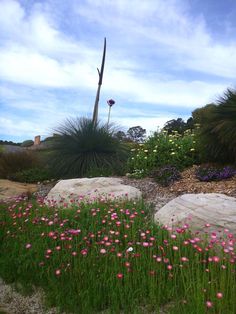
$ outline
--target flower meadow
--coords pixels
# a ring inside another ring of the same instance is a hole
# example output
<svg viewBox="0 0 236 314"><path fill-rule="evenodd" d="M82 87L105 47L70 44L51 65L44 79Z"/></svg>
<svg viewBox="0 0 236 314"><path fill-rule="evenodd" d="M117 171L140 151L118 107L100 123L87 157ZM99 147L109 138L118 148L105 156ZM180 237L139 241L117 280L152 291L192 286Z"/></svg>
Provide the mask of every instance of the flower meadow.
<svg viewBox="0 0 236 314"><path fill-rule="evenodd" d="M150 208L142 202L136 203L129 202L119 203L103 200L93 204L72 203L59 208L54 205L46 206L43 199L33 200L19 198L11 203L0 203L0 276L8 283L20 283L26 290L33 286L42 288L45 292L47 306L57 306L58 310L74 313L163 313L163 309L168 309L168 313L200 314L204 313L231 314L236 313L236 308L235 237L227 230L212 232L207 222L202 231L191 233L187 223L175 228L154 224Z"/></svg>

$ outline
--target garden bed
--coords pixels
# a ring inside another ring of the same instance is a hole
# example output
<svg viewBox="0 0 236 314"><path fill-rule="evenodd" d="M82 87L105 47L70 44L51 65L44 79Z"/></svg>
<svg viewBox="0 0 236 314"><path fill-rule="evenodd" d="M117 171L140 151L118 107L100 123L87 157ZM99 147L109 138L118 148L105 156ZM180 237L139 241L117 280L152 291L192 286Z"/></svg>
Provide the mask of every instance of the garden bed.
<svg viewBox="0 0 236 314"><path fill-rule="evenodd" d="M236 292L235 263L235 238L226 230L220 238L212 237L209 242L190 232L189 227L185 226L172 230L154 224L150 218L150 208L141 203L114 204L105 202L97 204L74 206L70 209L47 208L42 202L37 203L24 199L11 204L2 204L1 217L1 252L0 263L1 275L7 283L17 283L21 291L27 291L36 286L45 291L47 304L58 307L63 311L75 313L164 313L163 309L168 307L167 313L200 314L209 309L213 313L235 313L236 307L233 298ZM37 312L37 314L47 313L45 309L41 312L40 295L35 299L35 293L32 299L18 298L19 306L16 308L9 308L10 314L24 312L29 314ZM34 302L33 308L27 309L27 299L30 305ZM10 287L3 286L4 291Z"/></svg>
<svg viewBox="0 0 236 314"><path fill-rule="evenodd" d="M190 168L185 170L181 173L182 179L174 183L168 188L166 188L166 190L177 195L181 195L187 193L220 193L225 194L229 196L236 197L236 176L233 177L225 180L219 181L205 182L199 181L196 177L195 173L197 166L194 166Z"/></svg>
<svg viewBox="0 0 236 314"><path fill-rule="evenodd" d="M178 195L186 193L206 193L213 192L226 194L230 196L236 196L236 177L224 181L216 182L201 182L196 179L195 174L195 167L192 167L182 173L182 178L180 181L176 182L169 187L163 187L158 184L151 178L137 179L133 179L125 177L122 177L124 183L136 187L141 190L147 203L151 203L160 208L166 204L169 201ZM11 286L7 285L0 281L0 292L1 296L0 301L0 309L6 310L6 314L19 314L24 313L31 314L35 313L40 314L56 314L57 310L54 308L47 310L43 307L43 299L44 294L41 289L36 289L32 296L25 296L21 293L17 293L15 289L12 290ZM224 271L219 268L225 266L225 262L222 261L214 263L207 261L208 266L203 265L196 270L201 272L202 278L207 281L201 269L205 267L207 273L210 268L211 275L209 278L215 274L217 274L217 279L221 272L222 282L220 280L215 286L216 281L212 281L214 286L208 294L208 298L213 298L215 302L206 303L209 300L205 300L205 306L209 306L209 311L214 313L214 308L216 305L218 309L224 313L222 306L219 305L221 301L221 294L214 295L213 290L216 289L220 294L222 289L227 288L226 276L225 278ZM38 192L40 196L45 196L52 187L54 183L38 185ZM173 312L172 302L167 302L166 305L163 305L158 313L180 313L178 312ZM189 254L188 259L194 259L200 252L196 253L186 250L186 248L181 248L182 254L185 254L184 257ZM169 250L165 243L164 245L164 250L167 250L169 258L173 259L174 255ZM143 307L142 313L154 313L149 307L147 303L147 308ZM168 237L166 233L166 236L159 234L154 235L157 239L161 237ZM116 282L115 277L113 282L115 289L119 288ZM229 269L233 267L232 260L227 266ZM196 302L204 302L203 297L199 295L200 300ZM196 275L190 270L188 270L191 277ZM229 293L228 289L223 297L228 297ZM177 244L171 238L167 241L174 242L171 244ZM235 282L232 282L232 289L235 289ZM175 265L175 275L179 272ZM183 302L191 302L183 297ZM198 243L197 247L201 248L203 244ZM130 263L130 259L125 257L126 262ZM183 309L182 305L178 303L179 309ZM149 261L146 259L144 265L142 262L143 267ZM155 230L150 225L152 233ZM108 313L105 310L98 313ZM151 274L146 274L145 276L153 275L151 271ZM197 313L205 313L202 306L202 312ZM229 270L225 274L230 275ZM210 255L215 256L213 251ZM146 221L144 219L144 225L146 225ZM180 242L176 246L180 247ZM60 282L61 278L58 278L58 282ZM153 267L152 263L148 266ZM232 309L234 306L232 303L231 305ZM149 233L145 235L149 237ZM228 302L224 301L224 305ZM172 272L167 270L170 274ZM129 273L125 274L126 277ZM138 267L136 271L140 268ZM131 282L128 283L132 285Z"/></svg>

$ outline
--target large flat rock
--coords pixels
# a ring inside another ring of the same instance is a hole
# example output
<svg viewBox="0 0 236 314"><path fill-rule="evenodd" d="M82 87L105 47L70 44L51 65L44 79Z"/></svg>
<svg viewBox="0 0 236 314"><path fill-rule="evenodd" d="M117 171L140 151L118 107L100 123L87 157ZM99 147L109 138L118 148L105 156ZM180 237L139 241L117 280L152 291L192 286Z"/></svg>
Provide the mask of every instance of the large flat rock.
<svg viewBox="0 0 236 314"><path fill-rule="evenodd" d="M15 197L28 192L36 192L37 190L37 184L31 184L16 182L4 179L0 179L0 200L3 199L7 199L13 197Z"/></svg>
<svg viewBox="0 0 236 314"><path fill-rule="evenodd" d="M199 194L185 194L178 197L174 199L168 203L158 211L156 212L155 217L155 221L165 225L176 226L180 224L187 223L194 229L201 229L206 223L211 225L210 230L216 230L224 228L228 229L236 235L236 198L227 196L223 194L213 193L201 193Z"/></svg>
<svg viewBox="0 0 236 314"><path fill-rule="evenodd" d="M141 191L134 187L127 185L122 184L122 180L118 178L106 177L98 177L94 178L89 178L75 179L61 180L51 189L46 198L46 202L50 203L55 202L58 206L66 202L73 200L77 202L83 201L84 202L92 202L98 200L102 198L111 200L115 199L124 200L131 200L140 199L142 196Z"/></svg>

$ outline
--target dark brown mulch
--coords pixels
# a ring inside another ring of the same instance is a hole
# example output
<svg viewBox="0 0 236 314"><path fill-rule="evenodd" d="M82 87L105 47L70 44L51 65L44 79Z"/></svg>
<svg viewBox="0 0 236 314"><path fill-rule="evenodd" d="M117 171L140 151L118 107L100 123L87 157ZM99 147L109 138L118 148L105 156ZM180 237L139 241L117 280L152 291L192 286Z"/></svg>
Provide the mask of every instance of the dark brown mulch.
<svg viewBox="0 0 236 314"><path fill-rule="evenodd" d="M184 194L193 193L216 193L225 194L229 196L236 197L236 176L226 180L221 181L203 182L200 181L196 178L195 173L197 166L194 166L185 170L181 174L181 179L175 182L167 187L162 187L151 178L135 179L124 177L122 177L124 183L134 186L138 188L143 192L144 198L151 200L155 200L157 195L161 196L172 197Z"/></svg>
<svg viewBox="0 0 236 314"><path fill-rule="evenodd" d="M229 196L236 197L236 176L233 177L229 179L221 181L203 182L200 181L196 178L195 173L197 165L192 167L186 170L181 173L182 179L178 181L171 185L168 189L169 191L178 195L184 194L187 193L218 193L225 194Z"/></svg>

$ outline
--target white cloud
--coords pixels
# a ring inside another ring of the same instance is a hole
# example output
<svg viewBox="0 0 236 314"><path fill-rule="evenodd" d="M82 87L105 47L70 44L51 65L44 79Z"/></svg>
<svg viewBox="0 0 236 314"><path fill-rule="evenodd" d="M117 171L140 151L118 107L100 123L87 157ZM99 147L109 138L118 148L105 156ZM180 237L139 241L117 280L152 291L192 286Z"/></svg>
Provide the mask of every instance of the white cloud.
<svg viewBox="0 0 236 314"><path fill-rule="evenodd" d="M57 26L49 15L42 11L40 6L34 5L31 11L27 15L24 9L20 4L20 3L14 0L1 0L0 7L0 27L1 39L5 39L4 43L6 47L14 45L23 47L33 51L37 51L41 53L51 54L55 55L59 53L61 54L69 54L71 55L78 54L80 49L85 49L87 48L74 42L59 31L57 30Z"/></svg>
<svg viewBox="0 0 236 314"><path fill-rule="evenodd" d="M44 130L44 126L43 123L41 124L36 125L35 122L31 122L17 119L17 118L8 117L2 118L0 116L0 124L5 127L1 131L1 133L5 135L12 136L22 137L26 139L32 139L34 135L37 135L37 133L41 134Z"/></svg>
<svg viewBox="0 0 236 314"><path fill-rule="evenodd" d="M108 47L101 98L110 97L123 103L131 103L136 113L135 117L124 105L114 117L117 122L128 127L139 124L150 131L158 125L162 126L167 120L178 117L173 113L163 113L159 116L160 108L167 106L177 112L179 107L190 110L213 101L230 85L235 82L236 62L236 40L221 43L215 40L209 30L207 23L201 14L191 15L186 0L151 0L147 1L135 0L120 0L114 1L102 0L72 1L65 4L78 14L72 24L79 29L84 21L89 24L90 35L84 36L68 35L55 17L52 7L48 9L51 4L55 5L54 1L32 3L26 11L21 1L11 0L0 0L0 80L5 83L0 88L0 96L5 107L14 108L22 114L26 110L34 115L41 114L41 120L32 116L32 122L22 121L18 122L17 117L6 113L2 121L5 134L35 135L35 131L42 133L70 114L86 112L82 99L86 93L86 101L93 105L98 79L96 68L100 65L101 61L103 33L108 36ZM62 91L66 94L76 93L73 104L69 96L64 103L57 91ZM99 108L101 116L106 117L106 108ZM199 73L207 73L210 77L198 76ZM216 75L217 79L211 81L211 75ZM136 104L144 106L138 111ZM190 78L188 70L193 70ZM95 38L98 45L94 46Z"/></svg>
<svg viewBox="0 0 236 314"><path fill-rule="evenodd" d="M19 2L11 0L1 0L0 5L1 10L0 11L0 15L1 25L0 23L1 30L3 30L8 34L12 34L16 31L20 31L18 27L24 19L25 15L24 9L21 6Z"/></svg>
<svg viewBox="0 0 236 314"><path fill-rule="evenodd" d="M20 4L12 0L7 1L3 0L1 6L6 14L1 13L2 22L0 29L16 37L18 43L5 41L5 47L0 49L0 75L2 79L12 82L32 86L62 88L81 88L87 90L96 90L97 80L96 66L100 63L101 53L86 47L83 43L73 41L58 30L51 19L38 9L34 10L27 16ZM142 2L135 0L129 2L121 0L116 2L104 1L89 1L84 5L77 5L78 12L106 25L116 25L121 28L125 28L130 35L135 34L156 42L170 46L178 51L177 61L182 65L202 71L206 71L210 66L216 73L220 69L220 73L229 77L235 74L236 63L232 62L230 56L234 56L235 51L233 46L225 55L225 48L219 45L210 59L211 49L210 45L210 38L206 31L204 22L201 18L192 30L188 15L183 11L183 7L178 6L179 1L169 1L168 4L161 1ZM122 94L130 100L137 102L145 102L153 104L166 104L172 106L180 106L193 107L206 102L206 98L212 97L216 93L220 93L226 88L226 84L214 84L198 81L181 80L173 77L168 79L163 78L162 73L139 75L140 65L135 63L131 56L124 61L113 54L110 58L105 70L104 83L104 89L107 93ZM222 64L222 58L227 58L228 65ZM201 54L202 50L208 57L206 61ZM196 45L202 45L201 51L196 50ZM15 24L9 22L14 17ZM97 9L101 10L101 14L97 14ZM128 10L135 7L137 10ZM190 57L185 57L186 52ZM172 29L173 25L177 26Z"/></svg>
<svg viewBox="0 0 236 314"><path fill-rule="evenodd" d="M189 108L193 108L200 105L203 105L207 102L212 101L217 94L221 94L225 89L227 85L223 84L200 82L202 81L188 81L171 79L167 80L164 80L159 76L149 78L147 73L145 78L136 77L135 74L129 71L112 71L112 68L109 72L112 79L110 81L108 76L104 80L104 89L107 93L108 91L117 95L121 94L124 97L134 102L164 105L167 105L175 107L179 106Z"/></svg>
<svg viewBox="0 0 236 314"><path fill-rule="evenodd" d="M172 106L194 107L205 102L210 97L214 96L215 92L220 93L227 87L223 84L214 84L197 81L188 82L183 80L164 80L158 76L141 78L136 76L135 72L128 70L116 70L109 66L104 77L104 92L117 96L121 95L132 101L137 102L155 104L166 104ZM63 64L54 59L35 53L30 53L22 49L16 49L12 51L0 51L0 74L3 79L16 83L25 84L31 86L36 86L62 88L82 88L96 92L97 80L98 80L93 68L89 65L76 63L72 64L67 63Z"/></svg>
<svg viewBox="0 0 236 314"><path fill-rule="evenodd" d="M61 87L84 87L89 88L94 85L97 79L96 67L98 55L96 51L88 48L81 42L76 42L58 30L53 20L35 5L31 12L27 15L23 8L18 2L11 0L3 0L0 3L0 41L1 45L0 52L0 76L2 79L17 83L36 86Z"/></svg>
<svg viewBox="0 0 236 314"><path fill-rule="evenodd" d="M170 54L175 65L183 68L228 78L235 80L236 62L235 64L236 52L236 40L231 39L222 43L215 41L202 15L200 14L194 16L189 13L189 8L186 1L175 0L177 1L163 1L159 0L147 1L134 0L128 1L123 0L117 1L99 1L87 0L82 4L76 3L75 7L78 14L90 20L106 27L111 27L115 35L117 30L134 45L136 44L138 49L142 50L145 46L145 42L149 41L158 55L159 51L164 49L165 53Z"/></svg>
<svg viewBox="0 0 236 314"><path fill-rule="evenodd" d="M36 52L33 52L21 47L14 47L10 49L0 50L0 74L3 79L16 83L18 83L35 86L58 87L77 87L77 86L89 88L93 87L96 83L96 76L91 73L95 72L89 64L69 63L61 63L55 59L49 57L45 55L42 55Z"/></svg>

